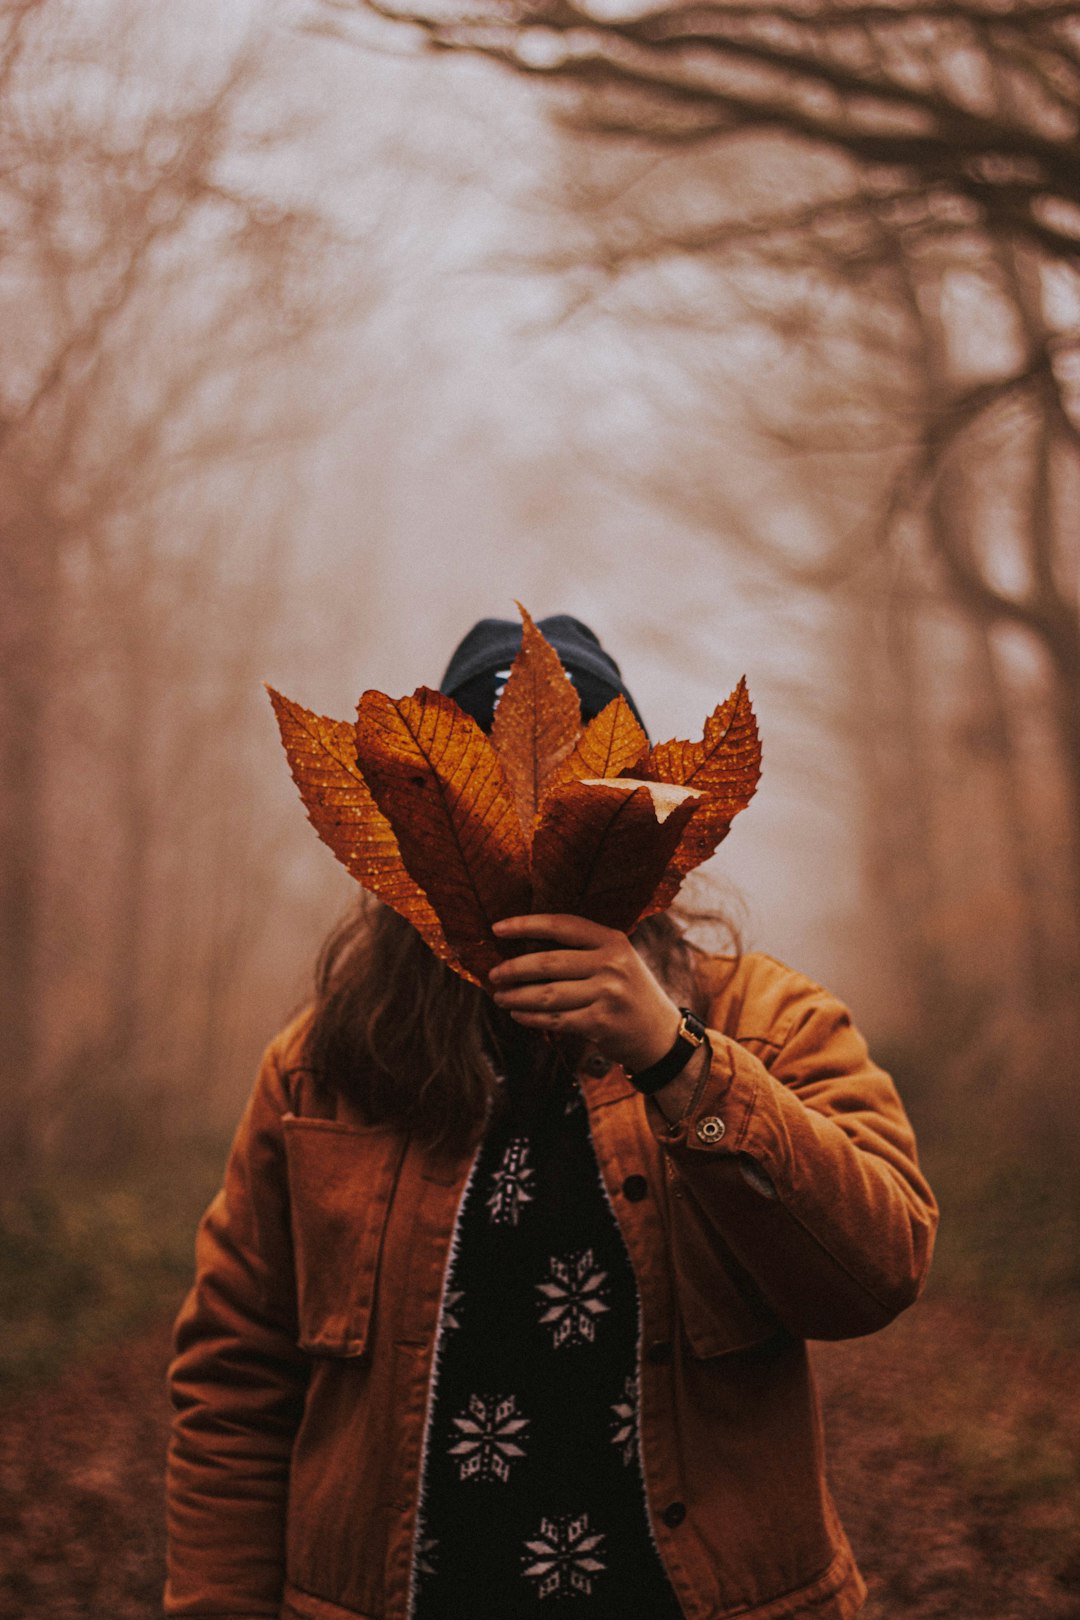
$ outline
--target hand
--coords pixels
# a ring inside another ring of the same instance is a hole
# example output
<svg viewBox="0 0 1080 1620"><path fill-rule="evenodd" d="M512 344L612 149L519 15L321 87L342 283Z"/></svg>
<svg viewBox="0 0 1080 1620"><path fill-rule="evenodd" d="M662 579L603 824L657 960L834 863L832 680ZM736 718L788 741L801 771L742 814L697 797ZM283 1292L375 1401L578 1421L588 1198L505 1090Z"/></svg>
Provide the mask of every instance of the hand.
<svg viewBox="0 0 1080 1620"><path fill-rule="evenodd" d="M488 974L495 1002L508 1011L516 1022L533 1029L576 1034L594 1043L604 1055L635 1073L658 1061L673 1045L681 1019L680 1011L625 934L575 916L555 914L514 917L494 923L492 932L500 939L550 940L553 946L502 962Z"/></svg>

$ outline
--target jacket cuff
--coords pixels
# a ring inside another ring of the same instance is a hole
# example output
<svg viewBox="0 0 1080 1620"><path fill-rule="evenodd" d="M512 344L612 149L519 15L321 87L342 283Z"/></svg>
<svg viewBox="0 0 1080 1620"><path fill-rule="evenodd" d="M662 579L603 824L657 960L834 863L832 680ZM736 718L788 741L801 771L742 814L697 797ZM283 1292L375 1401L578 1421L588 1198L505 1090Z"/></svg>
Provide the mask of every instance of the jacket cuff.
<svg viewBox="0 0 1080 1620"><path fill-rule="evenodd" d="M760 1122L758 1107L761 1082L756 1072L756 1062L733 1039L709 1028L710 1069L695 1105L676 1124L669 1123L656 1101L650 1098L646 1113L659 1143L676 1159L703 1162L707 1159L747 1153L763 1160L763 1166L768 1172L768 1131Z"/></svg>

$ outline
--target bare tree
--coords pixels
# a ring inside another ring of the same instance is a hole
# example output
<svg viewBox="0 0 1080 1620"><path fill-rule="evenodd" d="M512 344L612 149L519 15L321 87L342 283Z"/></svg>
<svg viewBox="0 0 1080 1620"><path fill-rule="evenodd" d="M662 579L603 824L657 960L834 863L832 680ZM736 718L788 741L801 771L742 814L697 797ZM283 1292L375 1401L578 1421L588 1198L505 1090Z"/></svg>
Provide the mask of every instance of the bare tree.
<svg viewBox="0 0 1080 1620"><path fill-rule="evenodd" d="M817 549L781 545L743 527L742 541L796 587L848 591L868 621L866 658L885 658L886 678L858 685L863 733L885 732L865 754L875 869L887 903L915 934L909 974L924 1014L962 1001L958 979L972 975L941 919L992 868L1016 899L990 994L1023 979L1026 1007L1065 1014L1080 955L1080 624L1074 508L1080 474L1080 399L1075 380L1080 341L1080 20L1075 7L1050 3L863 4L856 0L671 4L624 8L545 0L525 6L390 5L370 0L322 0L321 26L341 29L362 12L414 23L432 50L478 52L548 87L554 109L598 178L577 187L578 232L550 266L592 265L594 291L630 270L647 276L633 313L704 333L729 323L733 283L745 318L812 351L829 376L767 411L773 436L805 457L858 447L844 464L863 516L825 526ZM963 784L939 737L968 738L968 774L991 768L995 859L964 854L953 828ZM688 480L685 447L667 496L687 506L687 482L703 521L728 510L721 471ZM713 312L652 271L688 263L715 267L728 292ZM1036 655L1048 726L1042 754L1027 746L1032 678L1008 649L1018 636ZM816 291L842 303L843 335L835 318L814 332ZM942 707L934 661L947 658L955 676L955 703ZM708 411L708 383L694 394L694 409ZM842 358L823 358L829 338Z"/></svg>
<svg viewBox="0 0 1080 1620"><path fill-rule="evenodd" d="M259 66L255 46L247 42L208 78L189 75L148 48L135 8L119 5L92 27L62 0L30 0L0 13L0 196L5 234L3 379L0 383L0 560L6 585L0 615L0 664L4 693L0 725L0 982L10 1068L2 1156L7 1165L30 1156L39 1134L34 1112L46 1062L44 1014L60 968L43 924L65 911L63 871L71 891L94 886L98 874L65 870L64 853L88 806L85 785L75 802L56 806L67 718L94 678L111 682L116 743L108 752L113 825L122 829L123 856L111 874L114 891L97 915L96 951L110 960L108 1005L84 1044L65 1053L62 1071L70 1076L129 1050L135 1038L153 830L151 812L155 711L149 692L165 605L179 578L200 576L198 557L229 553L221 531L202 525L170 555L155 528L167 490L184 491L193 475L298 428L302 413L255 389L259 366L279 365L320 315L302 272L326 229L312 208L278 202L245 177L282 135L264 133L250 115L248 93ZM246 404L237 410L236 378L247 384Z"/></svg>
<svg viewBox="0 0 1080 1620"><path fill-rule="evenodd" d="M1030 0L1004 7L981 0L866 4L859 0L807 0L802 5L749 0L616 8L549 0L517 6L396 6L364 0L321 0L316 9L325 28L365 7L391 19L416 22L433 49L479 51L522 73L582 92L563 112L581 129L671 148L711 147L771 131L841 162L830 174L831 198L816 200L834 218L893 217L946 241L975 228L1035 247L1041 254L1071 263L1080 249L1080 161L1075 144L1080 106L1080 20L1073 5ZM688 239L680 230L669 245L707 251L751 227L760 232L787 231L806 221L806 201L750 221L730 214L718 198L713 213ZM637 245L651 255L664 245L652 238Z"/></svg>

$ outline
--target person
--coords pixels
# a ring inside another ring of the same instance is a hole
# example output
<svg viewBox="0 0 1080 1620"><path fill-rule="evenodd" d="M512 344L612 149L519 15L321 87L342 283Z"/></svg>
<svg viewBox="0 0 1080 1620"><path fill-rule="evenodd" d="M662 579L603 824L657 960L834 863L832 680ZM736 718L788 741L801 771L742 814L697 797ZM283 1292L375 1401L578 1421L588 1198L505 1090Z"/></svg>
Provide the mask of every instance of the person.
<svg viewBox="0 0 1080 1620"><path fill-rule="evenodd" d="M937 1214L899 1097L837 999L762 953L705 954L670 911L641 924L632 937L568 915L507 918L494 931L521 952L493 971L488 994L449 971L396 913L367 902L330 939L319 962L314 1004L269 1046L198 1244L196 1283L179 1316L171 1381L175 1418L169 1461L167 1615L240 1620L514 1620L563 1614L593 1620L843 1619L859 1609L865 1590L824 1481L821 1421L805 1343L879 1330L918 1296L930 1259ZM522 632L507 621L483 620L454 653L442 687L487 728ZM540 624L578 689L586 719L625 687L616 664L581 622L561 614Z"/></svg>

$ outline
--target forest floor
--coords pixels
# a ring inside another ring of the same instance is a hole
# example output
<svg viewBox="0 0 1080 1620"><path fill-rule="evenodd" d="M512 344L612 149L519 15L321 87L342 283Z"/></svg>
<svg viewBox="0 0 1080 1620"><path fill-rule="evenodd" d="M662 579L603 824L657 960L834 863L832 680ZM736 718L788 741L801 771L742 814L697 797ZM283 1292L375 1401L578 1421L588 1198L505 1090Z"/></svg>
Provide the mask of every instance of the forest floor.
<svg viewBox="0 0 1080 1620"><path fill-rule="evenodd" d="M933 1297L883 1333L863 1341L817 1347L814 1352L824 1396L833 1489L870 1589L865 1620L937 1620L1078 1620L1080 1609L1080 1352L1040 1346L1035 1337L1004 1334L968 1310ZM85 1364L0 1410L0 1614L13 1620L148 1620L158 1615L162 1575L161 1478L167 1419L163 1380L169 1330L163 1326L85 1358Z"/></svg>

